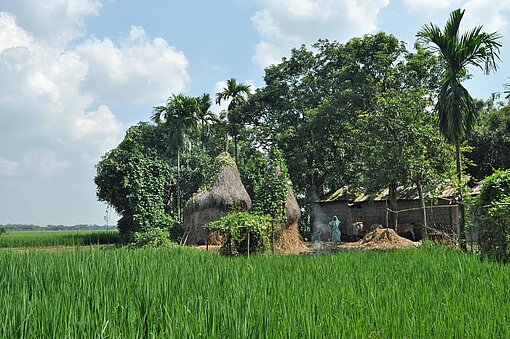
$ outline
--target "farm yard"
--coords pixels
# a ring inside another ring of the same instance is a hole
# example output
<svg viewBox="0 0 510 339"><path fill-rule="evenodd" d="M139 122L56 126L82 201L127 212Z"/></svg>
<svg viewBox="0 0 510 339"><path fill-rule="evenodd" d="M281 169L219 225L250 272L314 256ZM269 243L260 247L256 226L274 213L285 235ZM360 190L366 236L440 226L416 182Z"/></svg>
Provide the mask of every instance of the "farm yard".
<svg viewBox="0 0 510 339"><path fill-rule="evenodd" d="M145 338L158 337L177 338L194 337L267 338L281 337L306 338L334 337L421 338L458 337L469 338L510 337L510 300L508 296L510 277L508 267L497 263L480 261L478 256L426 243L422 247L406 250L372 251L341 251L336 254L289 256L260 255L232 258L184 247L165 249L76 249L69 251L0 251L0 299L4 302L0 312L0 338L45 337Z"/></svg>

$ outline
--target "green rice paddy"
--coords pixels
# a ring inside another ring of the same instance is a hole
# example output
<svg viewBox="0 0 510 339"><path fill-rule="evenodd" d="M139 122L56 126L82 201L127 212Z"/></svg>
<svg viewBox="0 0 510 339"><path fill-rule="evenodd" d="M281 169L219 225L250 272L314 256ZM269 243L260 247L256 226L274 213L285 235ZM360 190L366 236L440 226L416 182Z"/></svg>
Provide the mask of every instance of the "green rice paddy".
<svg viewBox="0 0 510 339"><path fill-rule="evenodd" d="M30 231L9 231L9 232L0 236L0 248L29 248L40 247L63 246L77 246L96 245L116 243L119 242L120 238L118 231Z"/></svg>
<svg viewBox="0 0 510 339"><path fill-rule="evenodd" d="M388 251L352 251L329 255L285 256L261 255L250 257L227 258L214 253L179 247L170 249L78 249L70 251L0 251L0 337L9 338L510 338L510 267L499 264L481 261L475 256L440 247L427 245L417 249Z"/></svg>

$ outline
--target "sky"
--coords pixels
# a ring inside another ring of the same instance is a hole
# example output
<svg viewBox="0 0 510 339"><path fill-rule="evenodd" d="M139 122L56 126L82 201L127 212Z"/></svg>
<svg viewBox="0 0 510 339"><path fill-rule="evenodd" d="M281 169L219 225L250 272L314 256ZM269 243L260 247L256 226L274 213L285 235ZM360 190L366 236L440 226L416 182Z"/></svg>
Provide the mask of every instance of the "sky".
<svg viewBox="0 0 510 339"><path fill-rule="evenodd" d="M432 22L442 27L451 11L457 8L467 9L461 29L482 25L487 32L499 31L503 35L500 68L496 74L487 76L473 70L474 77L465 84L475 98L486 99L494 92L501 92L510 75L508 64L510 56L510 0L204 0L145 0L0 0L0 224L104 224L106 205L96 199L94 182L95 166L103 155L122 140L128 127L140 121L148 121L153 107L164 103L172 93L196 96L206 93L213 95L223 87L227 79L234 78L255 88L263 86L264 68L290 54L291 48L310 44L321 38L346 42L352 37L384 31L407 43L408 49L412 50L416 33L424 24Z"/></svg>

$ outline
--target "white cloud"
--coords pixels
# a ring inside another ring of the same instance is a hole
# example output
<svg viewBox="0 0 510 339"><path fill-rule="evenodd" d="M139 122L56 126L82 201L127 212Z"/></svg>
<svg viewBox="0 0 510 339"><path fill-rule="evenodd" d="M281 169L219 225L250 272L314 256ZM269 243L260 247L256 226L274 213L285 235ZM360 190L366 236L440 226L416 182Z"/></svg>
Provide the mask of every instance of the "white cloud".
<svg viewBox="0 0 510 339"><path fill-rule="evenodd" d="M252 17L252 22L262 38L256 48L256 54L253 59L260 65L264 67L272 63L277 62L284 56L289 53L290 49L304 43L308 44L314 42L320 38L325 38L343 41L355 36L375 32L377 28L377 18L380 10L389 4L389 0L348 0L344 1L326 0L258 0L263 8Z"/></svg>
<svg viewBox="0 0 510 339"><path fill-rule="evenodd" d="M36 39L44 41L47 45L58 46L64 46L71 41L84 35L84 18L88 16L93 16L98 14L102 5L100 0L43 0L39 1L27 0L12 1L4 6L17 15L21 26L32 33Z"/></svg>
<svg viewBox="0 0 510 339"><path fill-rule="evenodd" d="M47 172L62 171L67 170L70 166L70 161L66 160L57 160L56 156L54 152L46 148L38 148L30 150L27 154L25 154L22 159L22 165L29 173L40 172Z"/></svg>
<svg viewBox="0 0 510 339"><path fill-rule="evenodd" d="M404 0L406 6L413 11L420 12L424 12L430 14L437 11L449 9L453 9L454 6L460 5L464 1L460 0L426 0L428 1L420 0Z"/></svg>
<svg viewBox="0 0 510 339"><path fill-rule="evenodd" d="M463 7L466 10L462 25L463 29L470 29L476 26L483 25L483 31L490 32L498 31L502 32L506 32L509 24L508 19L510 12L510 2L498 0L470 0L465 3Z"/></svg>
<svg viewBox="0 0 510 339"><path fill-rule="evenodd" d="M508 14L510 14L510 1L492 0L431 0L427 1L417 0L405 0L405 3L410 10L418 12L425 13L429 16L434 16L435 13L448 15L452 11L458 8L466 9L462 24L461 30L466 29L470 29L476 26L483 25L484 31L489 32L498 31L502 32L506 31L509 24L508 19Z"/></svg>
<svg viewBox="0 0 510 339"><path fill-rule="evenodd" d="M31 43L32 39L26 32L17 25L15 21L15 17L11 13L0 12L0 53L9 48L27 46Z"/></svg>
<svg viewBox="0 0 510 339"><path fill-rule="evenodd" d="M5 176L14 174L18 169L20 165L18 162L11 161L7 159L0 156L0 176L4 175Z"/></svg>
<svg viewBox="0 0 510 339"><path fill-rule="evenodd" d="M184 53L178 51L161 38L149 39L142 27L132 26L129 35L117 46L108 38L101 40L94 38L88 40L77 46L77 50L82 60L88 64L88 70L84 85L84 89L94 94L98 99L111 102L121 102L148 103L157 101L167 97L171 93L177 93L186 91L190 82L190 78L187 72L188 61Z"/></svg>
<svg viewBox="0 0 510 339"><path fill-rule="evenodd" d="M120 123L108 106L102 105L96 111L88 112L75 120L71 130L71 136L77 143L80 149L91 150L96 150L96 152L83 152L82 157L87 163L96 164L98 155L103 154L113 148L118 144L121 135L125 128L124 124Z"/></svg>
<svg viewBox="0 0 510 339"><path fill-rule="evenodd" d="M155 104L166 99L171 92L185 91L190 82L187 57L162 39L148 37L142 27L133 26L125 38L115 41L107 37L100 39L87 36L84 24L84 17L97 14L102 4L97 0L70 0L5 2L0 0L0 6L11 12L0 12L0 106L0 186L17 193L0 199L0 215L4 222L32 222L26 216L35 217L36 223L40 220L60 220L65 223L90 221L90 210L103 209L102 204L96 202L93 180L94 166L103 154L119 143L127 126L121 121L112 108L122 104L138 103ZM44 197L44 203L39 206L39 197ZM30 202L24 200L27 195L31 197ZM35 213L45 214L36 217Z"/></svg>

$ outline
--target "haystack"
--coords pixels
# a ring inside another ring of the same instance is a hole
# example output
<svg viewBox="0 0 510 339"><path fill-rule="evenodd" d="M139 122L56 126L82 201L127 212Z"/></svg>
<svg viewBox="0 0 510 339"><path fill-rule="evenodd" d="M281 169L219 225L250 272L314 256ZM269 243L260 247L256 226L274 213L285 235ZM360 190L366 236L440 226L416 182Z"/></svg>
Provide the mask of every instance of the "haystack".
<svg viewBox="0 0 510 339"><path fill-rule="evenodd" d="M393 229L389 228L377 228L371 232L367 233L364 238L356 242L343 245L342 247L348 248L367 249L382 249L405 248L414 247L415 243L408 239L402 237L397 234Z"/></svg>
<svg viewBox="0 0 510 339"><path fill-rule="evenodd" d="M293 191L291 187L288 187L287 199L285 207L286 211L286 221L280 225L275 237L275 247L279 252L286 253L294 253L305 252L307 249L298 230L298 224L300 220L301 214L300 208Z"/></svg>
<svg viewBox="0 0 510 339"><path fill-rule="evenodd" d="M210 182L210 188L203 189L194 195L186 204L183 215L185 231L184 239L186 244L206 244L208 233L204 228L207 223L218 220L232 210L249 210L252 206L252 202L248 194L241 181L239 172L235 163L228 153L223 152L216 159L215 174ZM208 243L213 245L222 243L222 239L214 234L210 234Z"/></svg>

